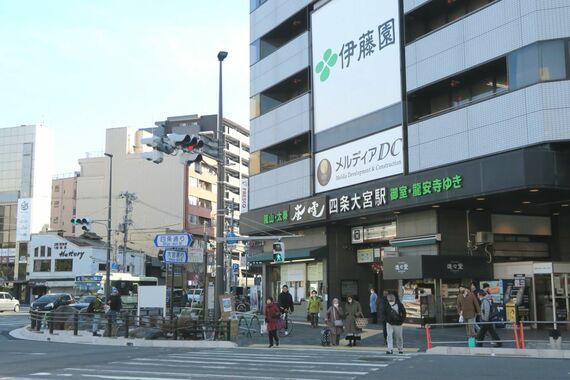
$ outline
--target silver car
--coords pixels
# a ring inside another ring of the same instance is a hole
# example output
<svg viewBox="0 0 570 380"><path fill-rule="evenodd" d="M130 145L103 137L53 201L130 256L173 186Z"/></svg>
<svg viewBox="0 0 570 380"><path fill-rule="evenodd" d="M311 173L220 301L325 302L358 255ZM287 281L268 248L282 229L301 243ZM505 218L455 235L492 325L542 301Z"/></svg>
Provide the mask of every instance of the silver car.
<svg viewBox="0 0 570 380"><path fill-rule="evenodd" d="M19 312L20 308L20 305L19 300L15 299L10 293L4 292L0 292L0 312L3 311L10 311Z"/></svg>

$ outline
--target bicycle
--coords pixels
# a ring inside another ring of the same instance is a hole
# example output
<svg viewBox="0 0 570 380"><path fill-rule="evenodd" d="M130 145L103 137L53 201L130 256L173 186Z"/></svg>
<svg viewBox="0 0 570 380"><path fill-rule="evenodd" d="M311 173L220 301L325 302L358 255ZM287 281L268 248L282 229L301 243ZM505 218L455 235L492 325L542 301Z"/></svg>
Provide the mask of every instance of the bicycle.
<svg viewBox="0 0 570 380"><path fill-rule="evenodd" d="M289 336L291 334L293 327L293 322L288 318L289 312L288 310L283 311L283 312L280 317L282 321L282 327L278 330L278 334L283 337Z"/></svg>

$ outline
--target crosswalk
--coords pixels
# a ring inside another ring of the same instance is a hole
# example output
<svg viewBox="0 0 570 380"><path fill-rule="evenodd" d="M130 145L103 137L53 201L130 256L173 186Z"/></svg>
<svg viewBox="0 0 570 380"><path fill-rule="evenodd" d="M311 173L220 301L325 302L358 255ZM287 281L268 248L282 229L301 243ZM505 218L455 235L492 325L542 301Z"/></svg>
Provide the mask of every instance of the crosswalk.
<svg viewBox="0 0 570 380"><path fill-rule="evenodd" d="M134 357L125 361L114 361L86 366L71 366L54 371L30 373L14 379L50 379L54 378L129 380L169 380L192 379L240 379L263 380L278 379L282 380L353 379L376 372L390 365L409 359L411 355L386 355L379 352L315 349L259 349L241 348L232 350L205 350L191 351L183 349L150 357Z"/></svg>

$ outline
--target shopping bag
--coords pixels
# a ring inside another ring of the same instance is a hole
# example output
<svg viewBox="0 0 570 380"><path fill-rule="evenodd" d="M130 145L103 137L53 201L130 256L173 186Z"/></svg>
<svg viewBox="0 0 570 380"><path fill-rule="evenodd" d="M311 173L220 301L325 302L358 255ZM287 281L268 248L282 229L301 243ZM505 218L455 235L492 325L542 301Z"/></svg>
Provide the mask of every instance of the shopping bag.
<svg viewBox="0 0 570 380"><path fill-rule="evenodd" d="M355 320L356 326L357 328L362 329L366 327L368 323L368 319L366 318L356 318Z"/></svg>
<svg viewBox="0 0 570 380"><path fill-rule="evenodd" d="M267 333L268 332L267 327L267 323L263 323L260 328L260 333L263 334Z"/></svg>

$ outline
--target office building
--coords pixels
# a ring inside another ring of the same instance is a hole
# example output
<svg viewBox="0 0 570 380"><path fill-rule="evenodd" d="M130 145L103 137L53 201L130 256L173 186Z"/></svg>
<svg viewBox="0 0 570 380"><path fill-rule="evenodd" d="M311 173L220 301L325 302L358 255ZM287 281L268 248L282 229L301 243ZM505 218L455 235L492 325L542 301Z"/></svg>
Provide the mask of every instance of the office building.
<svg viewBox="0 0 570 380"><path fill-rule="evenodd" d="M570 227L570 4L558 1L492 0L425 0L349 1L271 0L251 2L251 157L249 191L250 211L242 216L242 232L250 234L293 234L305 237L286 239L285 263L273 263L270 241L252 248L249 260L263 265L265 293L275 295L282 284L288 284L299 301L314 287L328 299L354 294L366 305L369 287L398 292L415 320L456 320L455 300L460 282L502 280L494 286L505 302L516 302L519 315L529 319L566 319L570 313L569 275L570 241L566 232ZM525 272L513 272L513 263L524 264Z"/></svg>

